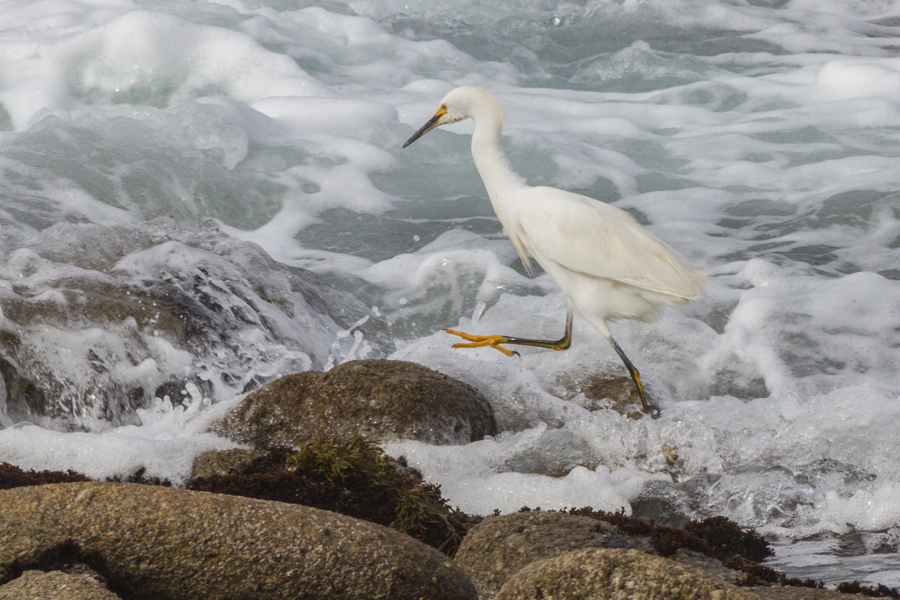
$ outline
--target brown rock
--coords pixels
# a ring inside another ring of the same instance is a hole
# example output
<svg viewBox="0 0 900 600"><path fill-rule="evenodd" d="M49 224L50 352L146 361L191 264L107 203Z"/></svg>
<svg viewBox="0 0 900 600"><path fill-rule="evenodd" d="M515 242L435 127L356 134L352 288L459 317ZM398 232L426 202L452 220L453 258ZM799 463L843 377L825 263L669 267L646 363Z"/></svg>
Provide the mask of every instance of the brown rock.
<svg viewBox="0 0 900 600"><path fill-rule="evenodd" d="M484 598L492 598L509 578L521 569L534 561L551 558L576 549L587 548L646 548L647 544L642 540L624 537L615 527L591 518L552 512L533 511L488 517L467 534L456 556L457 563L472 576L479 593Z"/></svg>
<svg viewBox="0 0 900 600"><path fill-rule="evenodd" d="M243 449L232 449L206 452L199 455L193 462L191 475L191 479L204 478L225 475L233 471L238 471L248 466L254 460L268 454L261 450Z"/></svg>
<svg viewBox="0 0 900 600"><path fill-rule="evenodd" d="M345 363L325 373L311 371L284 377L250 394L213 427L213 431L240 443L246 443L261 448L277 445L299 446L311 439L337 435L352 436L354 426L363 435L378 438L409 438L437 444L468 443L496 433L496 425L490 403L471 386L415 363L384 360L361 360Z"/></svg>
<svg viewBox="0 0 900 600"><path fill-rule="evenodd" d="M70 574L58 571L45 572L39 571L26 571L19 577L6 585L0 586L0 600L120 600L119 596L111 592L97 580L85 575Z"/></svg>
<svg viewBox="0 0 900 600"><path fill-rule="evenodd" d="M605 549L590 548L574 551L549 559L531 563L510 578L496 596L496 600L566 599L572 600L758 600L743 589L716 581L701 572L686 569L674 561L635 550Z"/></svg>
<svg viewBox="0 0 900 600"><path fill-rule="evenodd" d="M54 567L73 559L78 553L77 547L67 536L36 524L0 515L0 584L28 569Z"/></svg>
<svg viewBox="0 0 900 600"><path fill-rule="evenodd" d="M725 567L721 561L716 559L694 551L688 550L682 548L676 551L675 555L668 557L679 563L687 570L702 572L711 578L722 583L736 585L746 577L745 573Z"/></svg>
<svg viewBox="0 0 900 600"><path fill-rule="evenodd" d="M89 482L40 486L0 491L0 516L30 521L72 537L86 553L100 557L111 588L133 600L159 600L193 598L216 600L252 598L262 600L310 598L327 599L404 599L463 600L476 598L475 588L468 576L445 556L406 535L378 525L303 506L144 485Z"/></svg>

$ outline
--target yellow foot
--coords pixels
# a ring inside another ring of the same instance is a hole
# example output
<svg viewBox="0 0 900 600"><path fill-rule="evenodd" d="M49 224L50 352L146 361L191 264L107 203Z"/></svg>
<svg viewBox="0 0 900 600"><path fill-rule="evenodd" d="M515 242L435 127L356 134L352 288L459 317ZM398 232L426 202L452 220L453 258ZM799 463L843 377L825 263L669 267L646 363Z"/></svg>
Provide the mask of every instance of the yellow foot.
<svg viewBox="0 0 900 600"><path fill-rule="evenodd" d="M489 346L509 356L519 355L519 353L503 347L500 344L508 342L508 338L500 335L492 335L488 336L474 335L450 329L443 330L450 334L456 335L473 343L455 343L452 348L469 348Z"/></svg>

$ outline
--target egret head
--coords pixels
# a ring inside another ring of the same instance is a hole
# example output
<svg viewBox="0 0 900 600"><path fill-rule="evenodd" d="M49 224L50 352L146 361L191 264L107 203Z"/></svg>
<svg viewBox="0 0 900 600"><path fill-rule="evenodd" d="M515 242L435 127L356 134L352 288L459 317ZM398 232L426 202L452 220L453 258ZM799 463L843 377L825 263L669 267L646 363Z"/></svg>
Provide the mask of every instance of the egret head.
<svg viewBox="0 0 900 600"><path fill-rule="evenodd" d="M499 102L489 93L479 88L471 87L459 87L448 93L441 102L440 106L434 116L412 135L404 144L404 148L408 146L428 132L439 126L454 123L469 118L475 118L477 123L483 119L501 126L505 116L505 112Z"/></svg>

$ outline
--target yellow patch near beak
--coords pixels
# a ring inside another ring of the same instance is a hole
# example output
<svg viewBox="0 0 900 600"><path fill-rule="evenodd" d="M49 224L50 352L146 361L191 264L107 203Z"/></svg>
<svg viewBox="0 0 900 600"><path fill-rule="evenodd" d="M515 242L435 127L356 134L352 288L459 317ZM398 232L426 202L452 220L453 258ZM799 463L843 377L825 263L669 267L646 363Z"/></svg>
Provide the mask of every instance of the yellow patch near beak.
<svg viewBox="0 0 900 600"><path fill-rule="evenodd" d="M442 105L431 119L427 122L418 130L404 143L403 148L407 147L430 130L440 125L439 121L441 117L447 114L447 109L445 105Z"/></svg>

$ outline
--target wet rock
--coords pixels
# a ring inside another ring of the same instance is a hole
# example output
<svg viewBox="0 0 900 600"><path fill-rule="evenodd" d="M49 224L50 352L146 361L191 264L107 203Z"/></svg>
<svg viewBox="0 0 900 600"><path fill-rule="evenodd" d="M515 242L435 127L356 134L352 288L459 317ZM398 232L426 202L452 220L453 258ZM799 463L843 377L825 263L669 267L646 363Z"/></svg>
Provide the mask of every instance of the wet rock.
<svg viewBox="0 0 900 600"><path fill-rule="evenodd" d="M587 409L593 411L605 409L613 410L632 419L639 419L643 417L641 409L641 400L633 381L627 374L621 375L606 373L579 375L569 373L562 376L551 386L552 392L562 398L573 401Z"/></svg>
<svg viewBox="0 0 900 600"><path fill-rule="evenodd" d="M193 462L191 475L191 479L208 478L225 475L232 472L241 472L255 460L266 455L266 451L247 449L227 449L229 450L212 451L206 452L198 456Z"/></svg>
<svg viewBox="0 0 900 600"><path fill-rule="evenodd" d="M197 396L213 396L217 389L223 398L255 388L275 374L322 367L333 355L336 334L369 312L353 294L334 287L342 282L326 281L320 275L277 263L256 245L229 238L212 223L188 228L162 219L141 229L63 223L36 234L32 243L0 257L0 384L5 390L6 410L0 412L0 427L26 421L59 429L91 429L98 420L116 425L140 422L135 411L168 394L174 405ZM369 337L366 346L377 356L379 344Z"/></svg>
<svg viewBox="0 0 900 600"><path fill-rule="evenodd" d="M747 571L730 569L717 560L690 551L680 550L672 558L686 568L703 572L717 581L740 585L751 597L761 600L859 600L880 596L843 592L824 588L824 584L808 579L804 581L788 578L782 574L761 565L755 565L751 562ZM882 596L886 598L897 598L895 594ZM770 584L760 580L761 577L767 577Z"/></svg>
<svg viewBox="0 0 900 600"><path fill-rule="evenodd" d="M568 600L630 600L638 598L642 600L757 600L756 596L751 595L743 589L714 580L702 572L687 569L674 561L634 550L588 548L569 552L553 558L534 562L520 570L507 581L496 596L496 600L524 600L554 598L564 598Z"/></svg>
<svg viewBox="0 0 900 600"><path fill-rule="evenodd" d="M0 490L0 516L30 521L72 537L86 553L101 559L110 589L132 600L203 598L207 600L317 598L322 600L383 599L402 600L420 598L458 600L476 599L475 587L462 569L435 550L397 531L326 511L295 505L143 485L107 483L75 483Z"/></svg>
<svg viewBox="0 0 900 600"><path fill-rule="evenodd" d="M109 591L102 583L87 575L67 573L56 571L46 572L33 570L24 572L20 577L0 587L0 600L120 600L119 596Z"/></svg>
<svg viewBox="0 0 900 600"><path fill-rule="evenodd" d="M78 555L78 549L68 536L36 524L18 519L0 516L0 584L16 577L25 570L37 568L53 568L70 561Z"/></svg>
<svg viewBox="0 0 900 600"><path fill-rule="evenodd" d="M849 594L827 589L819 589L789 586L781 586L777 586L745 588L747 592L754 598L760 600L872 600L873 596L858 594ZM883 596L883 598L894 598L891 596Z"/></svg>
<svg viewBox="0 0 900 600"><path fill-rule="evenodd" d="M646 540L626 537L614 527L591 518L555 512L530 511L498 516L488 517L467 534L456 556L457 561L472 577L480 594L486 599L493 598L509 577L534 561L551 558L576 549L587 548L637 548L646 549L649 545Z"/></svg>
<svg viewBox="0 0 900 600"><path fill-rule="evenodd" d="M737 585L746 578L743 572L727 568L721 561L691 550L679 549L674 555L667 557L677 562L688 570L702 572L711 578L724 584L733 585Z"/></svg>
<svg viewBox="0 0 900 600"><path fill-rule="evenodd" d="M298 446L308 440L332 436L350 436L355 428L363 435L378 438L408 438L438 444L469 443L497 433L496 425L490 404L480 393L470 386L415 363L383 360L362 360L345 363L326 373L306 372L284 377L249 395L212 427L213 431L238 442L261 448L276 445Z"/></svg>

